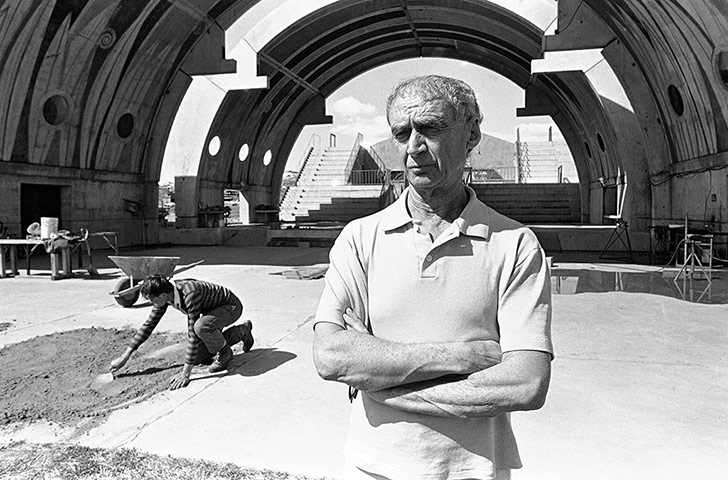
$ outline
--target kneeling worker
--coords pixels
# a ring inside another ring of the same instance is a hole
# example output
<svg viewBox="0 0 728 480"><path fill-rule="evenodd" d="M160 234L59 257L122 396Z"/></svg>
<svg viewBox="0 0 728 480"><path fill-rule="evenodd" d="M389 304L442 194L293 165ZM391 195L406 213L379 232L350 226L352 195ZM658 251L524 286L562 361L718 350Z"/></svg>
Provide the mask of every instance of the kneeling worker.
<svg viewBox="0 0 728 480"><path fill-rule="evenodd" d="M141 287L141 294L154 305L147 320L137 331L131 343L122 354L111 362L110 369L112 373L123 367L137 348L147 340L170 305L188 316L188 342L185 357L185 364L181 372L170 379L170 390L187 387L193 366L199 364L209 365L209 372L214 373L226 370L233 356L231 346L243 340L244 352L249 351L253 345L252 324L249 319L238 325L227 328L240 318L243 308L239 299L227 288L208 282L191 279L178 280L171 282L163 276L155 275L145 279Z"/></svg>

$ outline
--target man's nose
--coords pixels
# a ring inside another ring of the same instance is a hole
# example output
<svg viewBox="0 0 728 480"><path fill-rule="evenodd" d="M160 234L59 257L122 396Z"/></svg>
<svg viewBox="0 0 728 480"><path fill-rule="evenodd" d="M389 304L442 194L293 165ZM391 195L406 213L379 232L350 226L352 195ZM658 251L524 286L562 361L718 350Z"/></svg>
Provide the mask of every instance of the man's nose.
<svg viewBox="0 0 728 480"><path fill-rule="evenodd" d="M413 129L408 140L407 145L407 155L415 155L422 152L426 150L426 145L424 139L420 133Z"/></svg>

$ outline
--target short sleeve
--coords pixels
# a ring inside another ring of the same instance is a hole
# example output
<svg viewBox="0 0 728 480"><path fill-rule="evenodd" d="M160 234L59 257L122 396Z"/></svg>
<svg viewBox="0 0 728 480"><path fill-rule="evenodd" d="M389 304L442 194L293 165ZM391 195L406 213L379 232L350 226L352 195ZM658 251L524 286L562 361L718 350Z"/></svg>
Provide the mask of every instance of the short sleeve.
<svg viewBox="0 0 728 480"><path fill-rule="evenodd" d="M498 311L498 324L500 332L500 343L503 352L519 350L531 350L544 351L554 356L551 334L551 317L552 313L550 271L543 251L534 238L535 245L527 247L517 260L501 296Z"/></svg>
<svg viewBox="0 0 728 480"><path fill-rule="evenodd" d="M325 322L338 324L345 328L343 314L347 308L351 308L368 326L368 314L367 310L368 294L366 272L357 249L354 235L350 224L344 229L335 242L329 254L330 263L325 278L325 286L317 309L314 326L318 323Z"/></svg>

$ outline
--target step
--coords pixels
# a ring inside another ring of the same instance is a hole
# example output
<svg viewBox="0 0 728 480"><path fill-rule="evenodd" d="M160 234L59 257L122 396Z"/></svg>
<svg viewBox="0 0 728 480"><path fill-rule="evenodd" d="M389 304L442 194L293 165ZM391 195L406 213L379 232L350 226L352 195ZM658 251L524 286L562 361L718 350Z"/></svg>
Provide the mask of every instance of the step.
<svg viewBox="0 0 728 480"><path fill-rule="evenodd" d="M317 188L313 188L305 191L300 194L302 196L316 196L339 197L345 198L354 197L376 197L378 198L382 188L367 190L342 189L338 188L327 190L323 188Z"/></svg>
<svg viewBox="0 0 728 480"><path fill-rule="evenodd" d="M356 208L361 205L367 206L380 204L380 200L377 198L360 198L352 199L330 198L320 202L307 200L303 199L302 201L296 203L293 208L317 208L336 203L338 205L343 205L347 208Z"/></svg>

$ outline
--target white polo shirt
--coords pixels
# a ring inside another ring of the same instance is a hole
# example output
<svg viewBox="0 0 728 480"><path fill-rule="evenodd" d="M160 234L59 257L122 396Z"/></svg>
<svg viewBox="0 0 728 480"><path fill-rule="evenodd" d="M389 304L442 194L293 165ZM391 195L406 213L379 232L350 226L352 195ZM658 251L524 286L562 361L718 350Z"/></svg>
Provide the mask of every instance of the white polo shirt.
<svg viewBox="0 0 728 480"><path fill-rule="evenodd" d="M331 261L316 320L343 324L342 313L351 304L360 303L370 322L373 336L397 342L448 342L491 339L499 341L503 352L518 350L535 350L553 353L550 331L551 309L550 275L545 256L534 234L524 226L498 213L477 200L474 191L468 187L469 201L459 218L434 241L410 217L406 205L407 190L394 204L371 216L353 221L344 228L331 251ZM467 419L444 418L404 412L373 401L363 391L353 405L346 449L348 459L363 470L397 479L484 478L496 468L519 468L521 464L508 415Z"/></svg>

